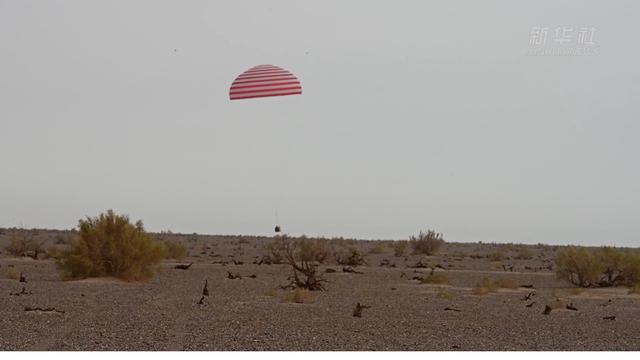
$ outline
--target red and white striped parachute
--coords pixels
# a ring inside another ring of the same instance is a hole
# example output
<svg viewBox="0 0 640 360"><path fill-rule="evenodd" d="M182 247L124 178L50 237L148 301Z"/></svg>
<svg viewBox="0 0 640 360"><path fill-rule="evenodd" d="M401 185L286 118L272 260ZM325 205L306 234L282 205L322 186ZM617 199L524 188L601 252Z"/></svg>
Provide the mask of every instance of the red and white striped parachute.
<svg viewBox="0 0 640 360"><path fill-rule="evenodd" d="M246 71L237 77L231 85L229 94L230 100L234 100L264 97L292 95L297 95L302 93L302 88L298 79L291 73L286 70L276 66L270 65L258 65Z"/></svg>

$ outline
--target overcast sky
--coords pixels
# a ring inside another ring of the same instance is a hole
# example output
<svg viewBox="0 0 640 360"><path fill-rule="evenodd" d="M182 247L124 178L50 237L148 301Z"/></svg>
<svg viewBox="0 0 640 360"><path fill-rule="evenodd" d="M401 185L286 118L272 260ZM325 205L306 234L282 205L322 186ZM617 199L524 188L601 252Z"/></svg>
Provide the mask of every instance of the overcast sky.
<svg viewBox="0 0 640 360"><path fill-rule="evenodd" d="M112 208L144 222L148 229L221 234L272 234L276 211L286 233L398 240L427 227L443 232L448 241L468 241L640 245L640 96L639 1L474 1L155 1L52 1L0 0L0 226L72 228L79 218ZM303 95L230 102L227 91L235 76L257 64L276 64L297 75L303 86Z"/></svg>

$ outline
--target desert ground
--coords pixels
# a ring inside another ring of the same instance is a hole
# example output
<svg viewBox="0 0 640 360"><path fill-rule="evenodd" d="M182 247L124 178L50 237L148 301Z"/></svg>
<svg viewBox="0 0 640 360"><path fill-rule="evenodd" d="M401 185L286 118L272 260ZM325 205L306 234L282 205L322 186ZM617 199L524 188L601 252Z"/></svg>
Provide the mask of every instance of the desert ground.
<svg viewBox="0 0 640 360"><path fill-rule="evenodd" d="M354 246L362 255L367 264L352 267L357 273L343 271L349 267L338 264L332 257L319 266L326 290L306 293L303 303L287 301L288 290L280 289L292 274L291 266L283 264L259 264L273 238L264 237L163 234L187 246L190 256L179 262L165 260L155 278L148 282L129 282L108 278L62 281L53 260L10 257L3 249L7 241L6 234L0 237L0 295L0 350L387 350L640 350L640 295L628 294L627 288L579 289L556 277L554 270L555 247L542 245L446 243L435 256L407 255L395 256L392 242L336 239L330 241L332 251L339 252ZM473 289L485 278L517 284L482 295ZM420 279L432 273L446 275L449 284L425 284ZM69 232L39 231L38 236L53 244L56 237ZM545 306L560 300L565 305L543 315ZM353 315L357 302L365 306L359 318ZM189 263L194 264L184 271L174 266ZM22 272L25 282L8 275ZM202 296L205 280L210 296Z"/></svg>

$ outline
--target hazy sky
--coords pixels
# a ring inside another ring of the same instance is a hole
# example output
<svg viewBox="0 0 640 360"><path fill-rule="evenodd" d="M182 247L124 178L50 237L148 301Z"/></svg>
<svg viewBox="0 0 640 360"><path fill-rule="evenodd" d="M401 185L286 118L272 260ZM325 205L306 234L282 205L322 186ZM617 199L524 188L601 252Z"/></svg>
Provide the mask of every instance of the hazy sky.
<svg viewBox="0 0 640 360"><path fill-rule="evenodd" d="M276 208L285 231L294 234L402 239L421 229L433 228L444 233L446 240L640 245L640 96L639 1L451 1L134 1L52 1L0 0L0 226L71 228L79 218L112 208L144 221L148 229L223 234L272 234ZM296 73L304 88L301 96L229 102L228 89L235 76L257 64L275 64ZM571 50L582 47L590 53L572 57ZM581 29L589 29L589 37L578 45Z"/></svg>

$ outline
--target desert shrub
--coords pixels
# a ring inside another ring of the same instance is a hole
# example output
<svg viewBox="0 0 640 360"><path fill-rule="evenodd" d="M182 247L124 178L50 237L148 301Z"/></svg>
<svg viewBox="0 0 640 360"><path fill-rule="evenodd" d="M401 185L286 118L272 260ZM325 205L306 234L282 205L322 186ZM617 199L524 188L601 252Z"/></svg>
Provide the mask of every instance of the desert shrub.
<svg viewBox="0 0 640 360"><path fill-rule="evenodd" d="M325 291L323 283L327 281L321 277L317 270L317 265L315 262L301 259L300 249L299 242L292 241L287 236L282 236L275 239L271 244L273 255L282 259L287 265L291 266L293 273L290 283L282 288L295 289L300 288L315 291Z"/></svg>
<svg viewBox="0 0 640 360"><path fill-rule="evenodd" d="M94 218L88 218L79 221L79 236L70 243L71 248L63 253L58 265L64 279L75 279L91 277L112 276L127 280L147 280L154 276L159 262L165 257L166 250L162 243L156 240L149 234L145 232L141 220L132 225L127 216L117 215L111 210Z"/></svg>
<svg viewBox="0 0 640 360"><path fill-rule="evenodd" d="M35 232L27 230L18 230L11 233L9 237L9 243L4 249L11 255L18 257L31 257L37 260L39 255L45 252L43 247L46 240L39 241L35 239Z"/></svg>
<svg viewBox="0 0 640 360"><path fill-rule="evenodd" d="M430 284L443 285L449 285L450 281L448 277L444 274L435 272L429 275L420 279L422 283Z"/></svg>
<svg viewBox="0 0 640 360"><path fill-rule="evenodd" d="M559 251L556 260L558 277L565 279L578 286L583 287L632 286L640 284L640 252L636 250L626 250L609 247L595 248L587 248L570 246Z"/></svg>
<svg viewBox="0 0 640 360"><path fill-rule="evenodd" d="M629 288L628 294L636 294L640 295L640 285L636 285L636 286Z"/></svg>
<svg viewBox="0 0 640 360"><path fill-rule="evenodd" d="M64 251L64 249L62 245L55 245L50 247L46 250L45 257L47 259L53 259L58 260L62 258Z"/></svg>
<svg viewBox="0 0 640 360"><path fill-rule="evenodd" d="M270 297L276 297L278 294L278 290L274 288L270 288L265 291L264 295Z"/></svg>
<svg viewBox="0 0 640 360"><path fill-rule="evenodd" d="M283 260L283 256L282 251L284 246L285 236L276 236L271 242L267 244L266 249L269 253L270 259L273 264L281 264Z"/></svg>
<svg viewBox="0 0 640 360"><path fill-rule="evenodd" d="M165 259L174 259L179 261L182 260L188 256L188 252L187 248L183 245L174 240L164 240L165 254Z"/></svg>
<svg viewBox="0 0 640 360"><path fill-rule="evenodd" d="M420 231L418 235L410 237L410 242L412 246L414 255L415 254L434 255L440 248L444 243L443 237L441 233L437 233L431 229L426 232Z"/></svg>
<svg viewBox="0 0 640 360"><path fill-rule="evenodd" d="M364 265L366 262L358 250L354 247L350 247L345 254L339 254L335 257L339 265L357 266Z"/></svg>
<svg viewBox="0 0 640 360"><path fill-rule="evenodd" d="M404 240L399 240L401 241L395 241L393 244L394 256L397 257L401 257L405 256L408 245L408 241Z"/></svg>
<svg viewBox="0 0 640 360"><path fill-rule="evenodd" d="M297 259L301 261L314 261L323 264L330 257L331 251L327 240L323 239L307 239L306 237L302 237L298 242L298 251L296 255Z"/></svg>

